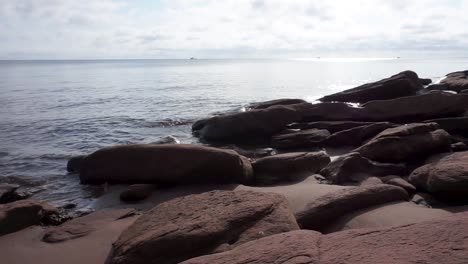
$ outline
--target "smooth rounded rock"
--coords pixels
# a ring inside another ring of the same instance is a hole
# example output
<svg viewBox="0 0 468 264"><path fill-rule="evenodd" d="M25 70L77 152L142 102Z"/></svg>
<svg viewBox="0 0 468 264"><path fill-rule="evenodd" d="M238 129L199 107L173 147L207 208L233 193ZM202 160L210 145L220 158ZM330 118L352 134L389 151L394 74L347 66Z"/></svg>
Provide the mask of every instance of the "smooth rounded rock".
<svg viewBox="0 0 468 264"><path fill-rule="evenodd" d="M124 145L105 148L97 151L89 155L83 160L80 175L81 182L87 184L98 184L106 182L113 183L153 183L182 184L205 183L249 183L252 179L252 168L249 160L234 151L194 145L174 144L168 144L158 145L147 144L143 145Z"/></svg>

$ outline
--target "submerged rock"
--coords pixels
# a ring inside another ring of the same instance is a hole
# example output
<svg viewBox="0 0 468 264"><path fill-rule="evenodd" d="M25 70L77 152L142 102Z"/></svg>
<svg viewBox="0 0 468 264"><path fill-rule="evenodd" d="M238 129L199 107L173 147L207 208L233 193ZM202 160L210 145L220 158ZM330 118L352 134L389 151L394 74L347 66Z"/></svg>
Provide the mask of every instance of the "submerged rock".
<svg viewBox="0 0 468 264"><path fill-rule="evenodd" d="M294 132L286 133L275 135L271 138L271 143L274 148L283 149L293 148L312 147L320 146L331 134L326 130L318 129L308 129L310 130L305 130Z"/></svg>
<svg viewBox="0 0 468 264"><path fill-rule="evenodd" d="M382 184L368 185L350 188L326 194L309 203L304 210L296 215L297 221L303 229L319 230L329 224L336 218L359 209L400 200L408 200L408 193L402 188L390 185Z"/></svg>
<svg viewBox="0 0 468 264"><path fill-rule="evenodd" d="M414 95L423 88L423 87L416 73L411 71L406 71L397 74L385 79L375 82L366 84L334 94L320 98L319 100L323 102L330 102L334 101L341 102L346 102L363 103L374 100L382 100L398 98L400 97Z"/></svg>
<svg viewBox="0 0 468 264"><path fill-rule="evenodd" d="M0 183L0 204L2 204L12 202L18 200L22 198L21 195L16 192L17 190L20 186L16 184Z"/></svg>
<svg viewBox="0 0 468 264"><path fill-rule="evenodd" d="M268 108L217 116L195 122L192 127L192 131L196 132L200 137L206 140L216 140L220 141L227 140L248 141L258 137L261 138L268 137L280 131L289 124L300 120L300 115L292 108L285 106L273 106Z"/></svg>
<svg viewBox="0 0 468 264"><path fill-rule="evenodd" d="M311 175L318 172L330 162L330 157L324 152L294 152L292 153L281 154L263 158L256 161L252 164L254 172L255 184L258 185L265 185L283 182L289 182L302 177Z"/></svg>
<svg viewBox="0 0 468 264"><path fill-rule="evenodd" d="M434 130L438 126L430 122L430 124L414 124L401 126L385 130L367 143L359 148L355 150L363 156L372 160L383 162L399 162L404 161L410 158L417 158L427 157L436 152L442 152L449 149L451 144L450 135L445 131L440 129Z"/></svg>
<svg viewBox="0 0 468 264"><path fill-rule="evenodd" d="M430 193L439 198L452 203L464 203L468 202L468 151L451 154L433 163L427 164L414 170L409 177L409 181L417 187Z"/></svg>
<svg viewBox="0 0 468 264"><path fill-rule="evenodd" d="M248 107L251 109L263 109L268 108L272 106L280 105L284 106L285 105L289 105L301 103L303 103L307 102L301 99L277 99L275 100L267 101L255 103L253 103Z"/></svg>
<svg viewBox="0 0 468 264"><path fill-rule="evenodd" d="M340 156L334 160L319 172L333 183L340 184L359 181L362 174L373 176L401 175L405 175L408 173L406 167L400 164L381 163L370 160L362 156L358 153L354 152Z"/></svg>
<svg viewBox="0 0 468 264"><path fill-rule="evenodd" d="M135 223L122 233L118 240L114 244L114 248L110 263L114 264L165 263L176 263L194 257L228 250L246 242L275 234L299 229L295 219L289 208L285 198L277 194L242 191L213 191L205 193L177 198L158 205L138 219Z"/></svg>
<svg viewBox="0 0 468 264"><path fill-rule="evenodd" d="M161 183L176 184L211 183L249 183L252 179L252 168L249 160L233 151L194 145L175 144L157 145L147 144L143 145L124 145L105 148L92 153L84 159L80 173L80 181L85 184L98 184L106 182L115 183Z"/></svg>
<svg viewBox="0 0 468 264"><path fill-rule="evenodd" d="M79 172L81 168L82 162L86 157L85 155L81 155L79 156L73 157L68 161L67 166L67 171L70 172Z"/></svg>
<svg viewBox="0 0 468 264"><path fill-rule="evenodd" d="M0 205L0 236L10 233L15 232L30 226L40 224L43 220L51 215L56 214L57 212L56 208L44 203L33 200L22 200L6 204Z"/></svg>

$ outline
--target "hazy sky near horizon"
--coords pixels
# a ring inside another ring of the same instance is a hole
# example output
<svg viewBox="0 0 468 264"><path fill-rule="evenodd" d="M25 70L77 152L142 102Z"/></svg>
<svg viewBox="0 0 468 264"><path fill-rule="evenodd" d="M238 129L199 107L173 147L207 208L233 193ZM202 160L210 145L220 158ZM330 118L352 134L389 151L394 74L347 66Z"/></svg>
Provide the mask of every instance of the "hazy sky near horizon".
<svg viewBox="0 0 468 264"><path fill-rule="evenodd" d="M81 59L104 58L185 58L189 57L210 58L287 58L328 56L398 56L402 54L468 54L468 0L333 0L329 1L273 0L121 0L0 0L0 59Z"/></svg>

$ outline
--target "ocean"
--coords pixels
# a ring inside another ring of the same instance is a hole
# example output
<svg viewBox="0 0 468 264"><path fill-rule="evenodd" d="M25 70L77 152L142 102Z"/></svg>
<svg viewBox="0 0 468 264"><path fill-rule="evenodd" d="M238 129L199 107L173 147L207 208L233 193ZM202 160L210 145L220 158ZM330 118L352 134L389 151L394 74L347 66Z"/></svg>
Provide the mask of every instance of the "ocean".
<svg viewBox="0 0 468 264"><path fill-rule="evenodd" d="M191 124L198 119L228 111L240 111L251 102L282 98L298 98L313 101L321 96L387 77L405 70L414 70L421 77L438 81L447 73L468 69L468 58L407 59L403 58L308 58L285 60L118 60L0 61L0 182L20 183L34 192L33 198L46 201L58 206L74 202L80 207L87 207L96 196L99 188L80 185L78 175L66 173L66 164L69 158L77 155L88 154L103 147L120 144L141 143L152 143L172 134L182 143L201 144L191 133Z"/></svg>

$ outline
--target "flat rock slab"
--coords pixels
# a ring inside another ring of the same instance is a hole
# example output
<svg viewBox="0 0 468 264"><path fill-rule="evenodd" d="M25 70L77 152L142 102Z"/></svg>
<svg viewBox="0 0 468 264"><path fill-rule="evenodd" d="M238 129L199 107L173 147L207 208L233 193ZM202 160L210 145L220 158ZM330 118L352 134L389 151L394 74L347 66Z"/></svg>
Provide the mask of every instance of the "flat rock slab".
<svg viewBox="0 0 468 264"><path fill-rule="evenodd" d="M314 201L310 202L303 211L296 214L297 221L303 229L320 230L324 228L334 220L354 211L368 207L391 202L396 201L408 200L408 193L402 188L390 185L382 184L378 185L368 185L356 187L329 193L318 198Z"/></svg>
<svg viewBox="0 0 468 264"><path fill-rule="evenodd" d="M291 152L293 153L280 154L267 157L256 160L252 165L254 170L255 185L265 185L284 182L289 182L301 177L308 176L317 173L330 162L330 157L324 152Z"/></svg>
<svg viewBox="0 0 468 264"><path fill-rule="evenodd" d="M205 193L177 198L158 205L138 219L135 223L122 233L118 240L114 244L114 250L110 263L116 264L161 263L176 263L197 256L228 250L246 242L279 233L295 230L299 228L285 198L277 194L243 191L214 191Z"/></svg>
<svg viewBox="0 0 468 264"><path fill-rule="evenodd" d="M451 137L445 130L439 129L431 131L429 130L432 129L431 124L414 124L416 125L402 126L385 130L364 145L355 150L363 156L372 160L383 162L401 162L413 158L422 158L427 157L434 153L446 151L446 150L450 149L451 141Z"/></svg>
<svg viewBox="0 0 468 264"><path fill-rule="evenodd" d="M40 224L43 219L53 214L57 213L57 209L48 204L33 200L22 200L6 204L0 205L0 236L14 232L18 231L27 227Z"/></svg>
<svg viewBox="0 0 468 264"><path fill-rule="evenodd" d="M394 99L370 101L358 107L353 107L344 103L299 104L289 106L295 108L302 116L301 122L324 121L356 121L379 122L383 121L399 123L404 122L415 122L438 118L451 117L461 115L468 110L468 94L454 94L442 92L435 92L427 94L403 97Z"/></svg>
<svg viewBox="0 0 468 264"><path fill-rule="evenodd" d="M359 181L358 176L365 174L371 176L403 175L407 175L407 168L403 165L399 164L383 163L376 162L366 158L355 152L351 152L351 153L338 157L321 170L320 174L324 175L328 179L333 183L338 184L349 182L355 182Z"/></svg>
<svg viewBox="0 0 468 264"><path fill-rule="evenodd" d="M334 147L353 146L359 146L366 140L376 135L382 131L395 126L394 124L387 122L379 122L368 125L356 127L338 132L331 135L325 140L325 145Z"/></svg>
<svg viewBox="0 0 468 264"><path fill-rule="evenodd" d="M16 264L27 264L31 263L40 264L61 264L65 263L70 264L104 264L112 248L112 243L117 239L121 232L134 222L139 216L133 216L125 217L126 213L129 209L121 210L111 209L92 213L84 217L74 219L69 223L92 227L93 231L81 236L75 237L70 237L74 233L67 232L61 233L65 236L60 235L60 242L53 243L43 242L44 236L50 232L54 232L54 236L59 234L58 230L67 231L73 230L67 228L73 225L67 224L62 226L45 228L40 226L33 226L23 230L0 237L0 254L2 257L1 263Z"/></svg>
<svg viewBox="0 0 468 264"><path fill-rule="evenodd" d="M267 108L223 115L197 121L193 124L192 129L195 132L202 138L206 140L223 141L230 140L243 141L247 141L257 137L268 137L280 131L289 124L300 120L300 115L293 109L286 106L272 106Z"/></svg>
<svg viewBox="0 0 468 264"><path fill-rule="evenodd" d="M464 203L468 201L468 151L464 151L451 154L433 163L427 164L414 170L410 175L409 180L413 185L430 193L442 199L455 203Z"/></svg>
<svg viewBox="0 0 468 264"><path fill-rule="evenodd" d="M362 85L354 88L320 98L319 100L323 102L329 102L333 101L346 102L363 103L374 100L381 100L390 99L412 95L414 95L423 88L418 76L415 72L409 71L405 71L379 81Z"/></svg>
<svg viewBox="0 0 468 264"><path fill-rule="evenodd" d="M284 99L279 99L261 102L253 103L249 105L249 108L252 109L263 109L268 108L272 106L283 105L281 106L288 105L303 103L307 102L301 99L292 99L286 98Z"/></svg>
<svg viewBox="0 0 468 264"><path fill-rule="evenodd" d="M234 151L194 145L174 144L167 144L157 145L148 144L144 145L123 145L105 148L97 151L89 155L81 162L80 179L82 183L95 184L107 182L114 183L158 183L181 184L206 183L246 183L252 180L252 168L249 160Z"/></svg>
<svg viewBox="0 0 468 264"><path fill-rule="evenodd" d="M309 129L305 130L294 132L282 134L274 135L271 140L271 144L274 148L283 149L299 148L308 147L314 147L319 146L331 135L327 130L319 129Z"/></svg>
<svg viewBox="0 0 468 264"><path fill-rule="evenodd" d="M348 121L319 121L315 122L299 123L294 123L288 126L289 128L296 129L306 130L307 129L323 129L327 130L331 133L335 133L341 131L349 129L356 127L365 126L374 124L374 122L368 122Z"/></svg>
<svg viewBox="0 0 468 264"><path fill-rule="evenodd" d="M374 228L380 228L403 225L417 223L436 219L449 216L453 214L452 212L442 209L436 209L418 205L412 202L400 201L397 201L388 203L357 210L338 218L333 223L322 230L325 233L329 233L351 229Z"/></svg>
<svg viewBox="0 0 468 264"><path fill-rule="evenodd" d="M313 231L301 230L280 234L247 243L227 252L203 256L183 262L185 264L194 264L209 263L213 264L230 263L234 264L249 263L298 263L331 264L339 263L354 264L365 264L386 263L399 264L414 263L437 264L441 263L460 264L468 263L468 254L466 249L468 242L468 214L456 214L445 218L414 224L378 229L357 229L325 235Z"/></svg>

